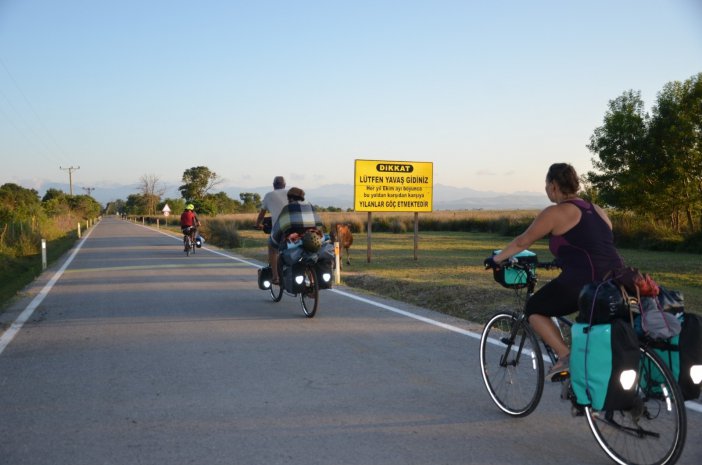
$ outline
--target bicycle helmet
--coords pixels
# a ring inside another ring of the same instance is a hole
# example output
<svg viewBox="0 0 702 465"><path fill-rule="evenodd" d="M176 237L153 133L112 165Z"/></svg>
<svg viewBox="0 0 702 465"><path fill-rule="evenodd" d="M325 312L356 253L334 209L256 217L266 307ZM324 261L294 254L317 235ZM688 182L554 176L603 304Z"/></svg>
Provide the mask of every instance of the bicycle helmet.
<svg viewBox="0 0 702 465"><path fill-rule="evenodd" d="M314 231L307 230L303 235L302 242L303 248L307 251L312 253L316 252L320 249L322 242L322 237Z"/></svg>
<svg viewBox="0 0 702 465"><path fill-rule="evenodd" d="M186 210L194 210L194 205L191 203L186 206Z"/></svg>

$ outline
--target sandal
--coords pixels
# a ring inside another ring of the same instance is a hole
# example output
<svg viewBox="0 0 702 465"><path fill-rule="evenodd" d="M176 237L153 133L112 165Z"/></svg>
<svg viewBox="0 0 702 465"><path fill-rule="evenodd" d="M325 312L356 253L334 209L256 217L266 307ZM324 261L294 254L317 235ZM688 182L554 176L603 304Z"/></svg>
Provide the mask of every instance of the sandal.
<svg viewBox="0 0 702 465"><path fill-rule="evenodd" d="M554 364L545 376L545 380L550 381L559 381L569 376L569 355L558 360L556 364Z"/></svg>

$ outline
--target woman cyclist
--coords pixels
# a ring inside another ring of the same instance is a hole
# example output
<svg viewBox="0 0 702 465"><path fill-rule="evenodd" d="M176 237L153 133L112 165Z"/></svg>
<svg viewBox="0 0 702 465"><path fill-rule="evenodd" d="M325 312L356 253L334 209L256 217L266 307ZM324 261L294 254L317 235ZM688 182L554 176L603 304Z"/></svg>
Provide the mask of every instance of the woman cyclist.
<svg viewBox="0 0 702 465"><path fill-rule="evenodd" d="M576 171L570 164L558 163L551 165L546 176L545 191L550 201L555 203L540 212L528 228L499 252L485 261L487 265L497 268L507 259L531 246L534 242L548 235L550 250L562 271L560 275L542 287L529 299L525 310L532 328L557 353L559 360L545 376L550 380L555 374L564 375L569 372L569 348L551 317L570 314L577 309L579 293L585 284L603 279L608 272L623 266L623 262L613 243L612 223L602 208L578 197L579 181Z"/></svg>

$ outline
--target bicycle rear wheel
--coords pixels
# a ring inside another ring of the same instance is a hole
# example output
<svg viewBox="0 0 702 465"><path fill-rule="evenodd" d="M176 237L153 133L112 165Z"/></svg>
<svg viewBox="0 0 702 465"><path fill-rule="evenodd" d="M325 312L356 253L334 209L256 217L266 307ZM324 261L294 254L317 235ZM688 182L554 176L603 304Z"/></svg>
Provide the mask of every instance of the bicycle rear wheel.
<svg viewBox="0 0 702 465"><path fill-rule="evenodd" d="M483 329L480 342L480 359L482 376L488 392L495 404L504 412L511 416L520 417L530 414L538 405L543 391L544 381L544 365L537 337L531 328L511 312L501 312L492 316Z"/></svg>
<svg viewBox="0 0 702 465"><path fill-rule="evenodd" d="M684 402L678 386L671 372L659 356L645 347L641 347L637 407L628 411L595 411L590 407L585 407L585 415L592 432L599 445L612 460L621 465L662 465L675 463L682 452L686 436L686 414Z"/></svg>
<svg viewBox="0 0 702 465"><path fill-rule="evenodd" d="M192 248L192 244L190 243L190 239L188 235L185 235L183 240L184 244L184 249L186 256L189 256L191 252Z"/></svg>
<svg viewBox="0 0 702 465"><path fill-rule="evenodd" d="M313 266L306 266L304 273L304 288L300 293L301 305L304 313L309 319L315 316L318 306L319 286L316 275L315 270Z"/></svg>

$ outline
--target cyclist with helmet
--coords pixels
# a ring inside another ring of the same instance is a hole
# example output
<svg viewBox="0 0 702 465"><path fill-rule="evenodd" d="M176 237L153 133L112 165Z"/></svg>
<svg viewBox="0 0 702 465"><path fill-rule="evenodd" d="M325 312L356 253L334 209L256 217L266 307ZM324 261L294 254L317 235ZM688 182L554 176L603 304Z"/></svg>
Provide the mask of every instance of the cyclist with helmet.
<svg viewBox="0 0 702 465"><path fill-rule="evenodd" d="M309 230L321 231L324 228L323 223L311 203L305 201L305 194L303 190L297 187L293 187L287 191L288 204L283 207L277 219L272 228L269 243L275 250L282 250L285 246L285 239L291 234L296 233L302 237ZM271 261L271 265L273 276L273 282L277 284L279 280L277 262L278 258L276 254ZM310 241L313 242L318 246L317 242L322 243L313 239Z"/></svg>
<svg viewBox="0 0 702 465"><path fill-rule="evenodd" d="M197 229L200 225L200 222L194 210L195 206L191 203L186 205L185 209L181 215L180 220L181 229L183 234L186 235L190 234L194 243L195 236Z"/></svg>

